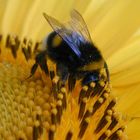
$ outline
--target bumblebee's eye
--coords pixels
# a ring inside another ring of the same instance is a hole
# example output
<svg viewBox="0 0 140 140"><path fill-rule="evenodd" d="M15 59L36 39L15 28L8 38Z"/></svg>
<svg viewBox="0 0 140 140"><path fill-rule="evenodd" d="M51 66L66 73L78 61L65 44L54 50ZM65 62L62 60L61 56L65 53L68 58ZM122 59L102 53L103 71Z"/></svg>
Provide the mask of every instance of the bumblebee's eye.
<svg viewBox="0 0 140 140"><path fill-rule="evenodd" d="M58 47L59 47L59 46L61 43L62 39L59 35L55 35L52 42L52 47L55 47L53 48Z"/></svg>

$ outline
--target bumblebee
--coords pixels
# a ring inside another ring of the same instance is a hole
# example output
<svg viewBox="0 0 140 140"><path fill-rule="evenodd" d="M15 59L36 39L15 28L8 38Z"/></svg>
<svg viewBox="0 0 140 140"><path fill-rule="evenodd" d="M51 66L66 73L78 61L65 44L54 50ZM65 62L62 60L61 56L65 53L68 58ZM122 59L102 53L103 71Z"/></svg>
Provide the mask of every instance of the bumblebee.
<svg viewBox="0 0 140 140"><path fill-rule="evenodd" d="M107 65L101 53L92 41L86 24L83 18L78 11L74 10L71 13L71 20L65 24L60 23L59 21L52 17L43 12L43 14L45 18L51 26L53 30L47 37L44 41L43 46L45 49L38 54L36 55L35 62L31 69L31 77L34 73L39 65L43 71L48 75L49 73L48 67L46 62L48 58L49 59L54 62L55 62L56 66L56 72L59 77L60 77L61 83L65 84L68 79L68 86L70 91L72 91L75 85L76 81L77 80L81 80L81 84L83 85L87 85L91 82L98 82L103 77L99 74L101 69L105 69L106 71L107 79L109 82L109 74L108 70Z"/></svg>

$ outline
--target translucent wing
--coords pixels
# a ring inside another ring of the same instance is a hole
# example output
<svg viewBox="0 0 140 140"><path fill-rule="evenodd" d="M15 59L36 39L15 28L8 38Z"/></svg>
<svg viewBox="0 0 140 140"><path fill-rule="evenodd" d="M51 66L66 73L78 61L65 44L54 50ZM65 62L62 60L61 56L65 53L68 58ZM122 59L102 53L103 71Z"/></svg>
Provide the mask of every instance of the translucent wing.
<svg viewBox="0 0 140 140"><path fill-rule="evenodd" d="M74 10L72 10L71 13L71 23L70 24L74 31L78 33L84 38L86 39L86 41L92 42L90 34L88 30L88 28L86 24L86 23L83 18L78 11Z"/></svg>
<svg viewBox="0 0 140 140"><path fill-rule="evenodd" d="M67 43L70 47L75 53L79 58L81 55L81 53L78 47L79 39L76 37L80 37L70 29L55 19L53 17L49 16L45 13L43 13L43 14L45 18L51 26L55 32L59 34Z"/></svg>

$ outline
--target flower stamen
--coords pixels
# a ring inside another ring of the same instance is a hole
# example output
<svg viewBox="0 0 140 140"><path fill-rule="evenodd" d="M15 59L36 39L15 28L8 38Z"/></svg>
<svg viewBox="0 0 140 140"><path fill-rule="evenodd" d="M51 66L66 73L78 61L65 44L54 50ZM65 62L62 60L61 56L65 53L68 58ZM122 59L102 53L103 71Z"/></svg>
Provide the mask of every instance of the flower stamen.
<svg viewBox="0 0 140 140"><path fill-rule="evenodd" d="M70 131L69 131L66 136L65 140L71 140L73 135L74 134Z"/></svg>

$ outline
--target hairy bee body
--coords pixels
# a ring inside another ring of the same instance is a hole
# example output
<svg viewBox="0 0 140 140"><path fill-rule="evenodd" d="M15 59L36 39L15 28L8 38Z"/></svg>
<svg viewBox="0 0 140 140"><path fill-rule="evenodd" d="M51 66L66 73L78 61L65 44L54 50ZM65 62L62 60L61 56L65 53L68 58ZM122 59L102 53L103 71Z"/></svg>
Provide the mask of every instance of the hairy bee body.
<svg viewBox="0 0 140 140"><path fill-rule="evenodd" d="M81 54L79 58L75 53L64 40L61 40L60 44L56 47L53 46L53 40L58 34L56 32L52 32L47 38L46 42L47 46L46 47L48 55L53 61L62 63L67 66L70 71L77 70L82 67L89 64L94 62L98 62L103 59L101 54L100 53L100 52L92 43L88 42L83 43L79 44L79 50Z"/></svg>
<svg viewBox="0 0 140 140"><path fill-rule="evenodd" d="M56 64L56 70L57 74L62 82L65 83L68 78L69 89L72 90L74 87L75 83L77 79L81 79L82 85L88 85L91 81L97 82L101 79L100 72L101 69L103 68L107 70L107 66L99 50L98 49L93 43L88 32L88 30L84 21L80 14L76 11L73 11L72 16L71 14L72 20L72 22L71 22L69 27L65 26L57 21L57 20L45 14L44 15L46 19L50 24L54 30L54 31L50 33L44 41L45 42L43 48L45 48L45 50L40 53L36 56L36 62L33 66L31 70L31 74L33 75L38 65L43 69L47 75L48 73L48 67L45 62L46 56L51 60L55 62ZM78 27L75 27L77 23Z"/></svg>

